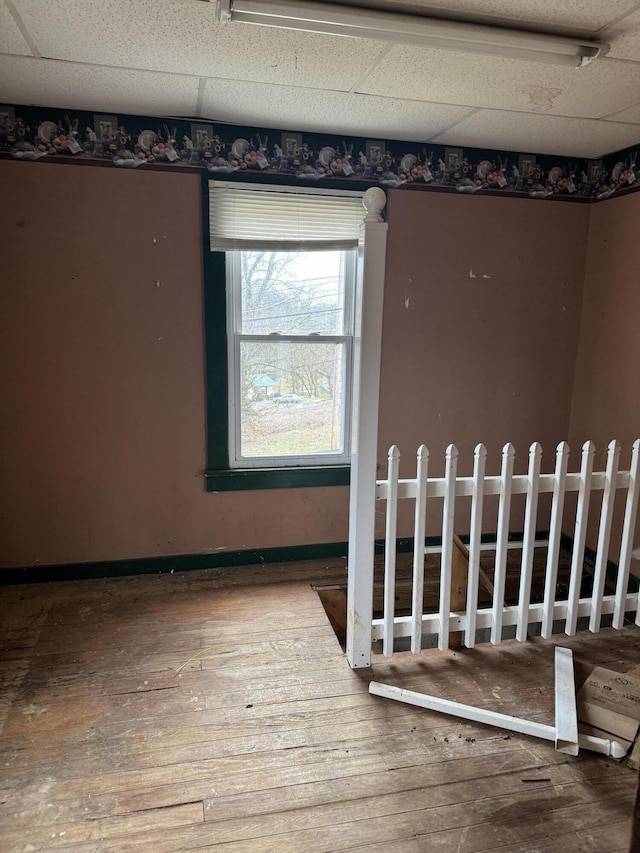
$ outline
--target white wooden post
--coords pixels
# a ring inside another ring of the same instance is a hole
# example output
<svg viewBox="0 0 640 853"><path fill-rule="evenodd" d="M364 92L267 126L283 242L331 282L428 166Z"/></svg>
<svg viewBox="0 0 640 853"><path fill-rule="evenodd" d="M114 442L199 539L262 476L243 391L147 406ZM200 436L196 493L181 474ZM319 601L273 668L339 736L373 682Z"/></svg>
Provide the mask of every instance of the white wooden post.
<svg viewBox="0 0 640 853"><path fill-rule="evenodd" d="M555 708L556 750L575 756L579 753L578 738L578 729L575 680L572 650L556 646L555 651Z"/></svg>
<svg viewBox="0 0 640 853"><path fill-rule="evenodd" d="M487 451L482 443L475 448L474 457L472 502L470 522L469 565L468 573L467 594L467 624L465 632L465 646L472 649L475 644L476 622L476 616L478 604L478 594L482 522L484 491L484 481Z"/></svg>
<svg viewBox="0 0 640 853"><path fill-rule="evenodd" d="M600 628L602 605L612 523L618 465L621 448L619 443L614 440L608 445L608 452L599 531L591 601L591 609L589 627L590 632L598 632Z"/></svg>
<svg viewBox="0 0 640 853"><path fill-rule="evenodd" d="M413 583L412 590L412 620L411 651L418 654L421 650L424 584L425 539L426 521L426 505L429 451L425 445L421 445L417 451L416 492L414 527Z"/></svg>
<svg viewBox="0 0 640 853"><path fill-rule="evenodd" d="M595 450L595 446L592 441L586 441L582 448L581 466L572 557L565 629L565 633L570 636L576 633L581 582L582 578L591 489Z"/></svg>
<svg viewBox="0 0 640 853"><path fill-rule="evenodd" d="M640 489L640 438L633 443L632 457L629 474L629 481L626 504L619 563L614 612L612 624L613 628L619 629L623 627L625 604L636 523ZM640 623L636 619L636 625Z"/></svg>
<svg viewBox="0 0 640 853"><path fill-rule="evenodd" d="M498 515L494 583L494 593L492 611L491 640L492 644L500 644L502 637L502 631L508 537L510 518L513 469L514 465L515 447L509 443L504 446L502 453L502 463L500 479L500 498Z"/></svg>
<svg viewBox="0 0 640 853"><path fill-rule="evenodd" d="M380 365L387 233L387 224L383 222L381 214L387 199L381 188L372 187L365 192L363 202L366 212L360 249L354 348L354 369L353 388L348 569L347 658L352 668L369 667L371 662L374 545L375 541L375 511Z"/></svg>
<svg viewBox="0 0 640 853"><path fill-rule="evenodd" d="M394 445L389 449L388 457L387 496L385 539L384 601L383 653L385 657L392 657L394 649L395 586L396 568L396 541L398 501L398 481L400 454L398 447Z"/></svg>
<svg viewBox="0 0 640 853"><path fill-rule="evenodd" d="M541 466L542 446L536 442L531 445L529 453L529 463L527 479L527 489L520 582L518 604L518 616L516 636L517 640L522 642L526 640L528 623L532 576L539 489L539 478Z"/></svg>
<svg viewBox="0 0 640 853"><path fill-rule="evenodd" d="M463 704L447 699L420 693L388 684L371 681L369 685L370 694L375 695L475 722L494 726L554 742L557 750L570 755L577 755L579 746L620 759L626 754L626 748L619 742L578 733L572 650L555 647L555 694L556 720L553 726L489 710Z"/></svg>
<svg viewBox="0 0 640 853"><path fill-rule="evenodd" d="M554 477L553 499L550 522L550 530L546 569L543 616L541 630L541 636L546 639L552 635L553 618L562 523L569 453L569 445L563 441L557 446L556 463Z"/></svg>
<svg viewBox="0 0 640 853"><path fill-rule="evenodd" d="M449 648L449 617L451 606L451 576L452 566L456 479L458 455L457 448L453 445L449 445L446 452L445 473L445 487L443 509L442 540L440 583L440 598L439 613L440 617L439 640L438 646L441 651Z"/></svg>

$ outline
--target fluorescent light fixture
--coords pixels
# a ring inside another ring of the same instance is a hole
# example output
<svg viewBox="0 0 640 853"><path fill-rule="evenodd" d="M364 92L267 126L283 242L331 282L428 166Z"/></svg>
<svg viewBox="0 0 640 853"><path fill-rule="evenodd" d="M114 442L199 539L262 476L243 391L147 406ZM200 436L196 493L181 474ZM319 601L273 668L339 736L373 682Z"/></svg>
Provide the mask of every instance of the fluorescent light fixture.
<svg viewBox="0 0 640 853"><path fill-rule="evenodd" d="M217 15L219 22L231 21L347 37L372 39L401 44L409 44L561 65L583 67L607 52L609 45L588 39L561 36L537 32L446 20L436 18L320 2L300 2L293 0L218 0Z"/></svg>

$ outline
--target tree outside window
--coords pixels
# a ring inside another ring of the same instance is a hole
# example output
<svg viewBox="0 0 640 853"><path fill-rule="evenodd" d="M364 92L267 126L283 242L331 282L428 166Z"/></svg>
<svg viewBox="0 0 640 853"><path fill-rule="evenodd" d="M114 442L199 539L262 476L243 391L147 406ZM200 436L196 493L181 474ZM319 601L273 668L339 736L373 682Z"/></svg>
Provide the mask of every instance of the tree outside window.
<svg viewBox="0 0 640 853"><path fill-rule="evenodd" d="M227 253L230 415L230 463L236 467L334 463L348 460L348 417L351 380L355 251L244 251Z"/></svg>

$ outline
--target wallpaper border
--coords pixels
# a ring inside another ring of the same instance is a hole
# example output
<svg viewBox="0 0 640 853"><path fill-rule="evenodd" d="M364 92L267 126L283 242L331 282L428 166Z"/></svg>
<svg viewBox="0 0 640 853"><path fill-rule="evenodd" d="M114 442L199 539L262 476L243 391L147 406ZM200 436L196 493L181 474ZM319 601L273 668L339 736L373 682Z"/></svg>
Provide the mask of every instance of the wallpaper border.
<svg viewBox="0 0 640 853"><path fill-rule="evenodd" d="M636 164L640 144L596 160L589 160L520 152L359 137L329 133L309 133L268 128L224 124L213 121L112 114L23 105L0 106L0 157L19 160L113 166L118 168L208 172L211 177L285 184L301 184L363 188L374 185L466 194L490 194L495 196L587 202L602 201L618 194L640 189L640 172Z"/></svg>

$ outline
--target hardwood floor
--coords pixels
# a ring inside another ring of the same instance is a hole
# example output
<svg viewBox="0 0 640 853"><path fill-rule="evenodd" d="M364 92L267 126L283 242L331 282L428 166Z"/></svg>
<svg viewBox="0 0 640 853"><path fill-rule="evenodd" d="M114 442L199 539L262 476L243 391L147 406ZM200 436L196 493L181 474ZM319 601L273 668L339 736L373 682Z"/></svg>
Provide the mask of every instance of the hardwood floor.
<svg viewBox="0 0 640 853"><path fill-rule="evenodd" d="M68 851L72 853L172 853L176 851L223 851L227 853L429 853L629 851L637 774L622 763L584 751L574 760L545 742L465 722L368 695L368 682L372 678L547 722L553 719L553 642L545 641L447 653L398 654L389 663L376 656L373 670L351 672L313 584L328 584L345 574L344 561L0 588L0 852ZM640 663L638 628L560 642L573 648L579 680L597 664L624 671Z"/></svg>

